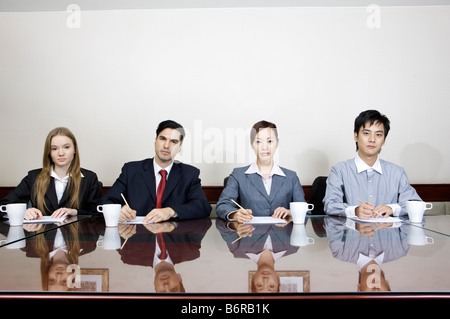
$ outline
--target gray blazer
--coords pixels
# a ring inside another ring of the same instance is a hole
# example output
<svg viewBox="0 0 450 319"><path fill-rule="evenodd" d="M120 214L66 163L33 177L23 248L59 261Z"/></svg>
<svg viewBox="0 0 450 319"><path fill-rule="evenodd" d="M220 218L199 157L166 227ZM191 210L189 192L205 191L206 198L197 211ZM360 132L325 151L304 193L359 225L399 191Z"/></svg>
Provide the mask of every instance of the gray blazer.
<svg viewBox="0 0 450 319"><path fill-rule="evenodd" d="M281 207L289 208L290 202L297 201L305 201L304 193L297 174L293 171L283 168L281 168L286 176L273 175L270 195L268 195L264 186L261 176L256 173L252 174L244 174L249 167L235 168L228 178L227 184L222 192L216 207L216 213L220 218L227 219L228 214L239 209L230 199L234 200L246 209L251 209L254 216L271 216L276 208Z"/></svg>

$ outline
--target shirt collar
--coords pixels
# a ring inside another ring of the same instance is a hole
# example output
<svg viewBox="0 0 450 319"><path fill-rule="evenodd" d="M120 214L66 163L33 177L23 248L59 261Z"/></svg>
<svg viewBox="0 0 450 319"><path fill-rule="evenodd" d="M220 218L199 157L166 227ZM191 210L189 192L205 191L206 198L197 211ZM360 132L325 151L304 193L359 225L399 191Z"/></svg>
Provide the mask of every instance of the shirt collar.
<svg viewBox="0 0 450 319"><path fill-rule="evenodd" d="M377 256L367 256L361 253L359 253L359 256L357 262L358 269L360 270L366 265L373 260L374 261L381 267L382 267L384 259L384 252L383 252Z"/></svg>
<svg viewBox="0 0 450 319"><path fill-rule="evenodd" d="M248 257L257 264L264 250L266 250L270 251L275 262L279 260L286 252L286 250L277 252L274 252L273 249L272 241L270 235L267 236L263 249L260 253L254 254L256 253L246 253L247 257Z"/></svg>
<svg viewBox="0 0 450 319"><path fill-rule="evenodd" d="M378 156L376 161L372 167L368 165L360 158L358 154L357 153L354 160L356 165L357 171L357 173L360 173L364 171L370 171L374 170L381 174L382 174L382 170L380 161Z"/></svg>
<svg viewBox="0 0 450 319"><path fill-rule="evenodd" d="M55 173L54 168L52 165L51 172L51 177L52 177L62 182L67 182L69 178L70 174L67 175L63 178L62 179ZM81 171L81 177L84 177L83 173Z"/></svg>
<svg viewBox="0 0 450 319"><path fill-rule="evenodd" d="M245 172L245 174L252 174L256 173L262 176L262 175L258 166L256 163L252 163L249 167ZM279 166L278 164L274 163L271 171L270 176L277 175L285 177L286 176Z"/></svg>
<svg viewBox="0 0 450 319"><path fill-rule="evenodd" d="M154 172L155 176L158 176L159 175L159 171L164 168L162 168L157 164L155 160L153 160ZM172 167L173 167L173 160L172 163L167 167L163 169L167 171L167 176L168 176L170 172Z"/></svg>

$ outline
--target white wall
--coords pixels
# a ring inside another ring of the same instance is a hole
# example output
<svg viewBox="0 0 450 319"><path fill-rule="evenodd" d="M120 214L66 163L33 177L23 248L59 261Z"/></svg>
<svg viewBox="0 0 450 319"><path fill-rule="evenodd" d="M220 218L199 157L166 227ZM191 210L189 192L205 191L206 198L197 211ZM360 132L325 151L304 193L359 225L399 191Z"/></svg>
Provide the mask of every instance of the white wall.
<svg viewBox="0 0 450 319"><path fill-rule="evenodd" d="M233 167L245 165L254 158L248 142L248 131L255 122L264 119L275 122L279 126L280 142L278 158L281 165L297 171L303 184L311 184L317 175L327 175L332 164L354 156L353 119L364 109L377 108L391 119L391 130L382 153L382 157L405 167L412 183L450 183L449 119L450 115L450 6L380 7L363 7L225 8L50 12L0 13L0 89L1 127L0 186L15 186L29 169L40 167L44 141L48 132L56 126L68 126L78 138L83 166L96 172L105 185L112 185L124 162L152 156L156 125L162 120L173 119L184 125L189 134L179 159L199 167L203 185L220 185Z"/></svg>

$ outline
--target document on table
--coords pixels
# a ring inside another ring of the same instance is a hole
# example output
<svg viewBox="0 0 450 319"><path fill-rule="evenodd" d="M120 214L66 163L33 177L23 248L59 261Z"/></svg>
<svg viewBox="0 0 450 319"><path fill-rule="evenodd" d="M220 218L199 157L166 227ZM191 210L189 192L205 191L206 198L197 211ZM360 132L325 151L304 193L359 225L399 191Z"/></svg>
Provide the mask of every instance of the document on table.
<svg viewBox="0 0 450 319"><path fill-rule="evenodd" d="M278 218L274 218L270 216L253 216L252 220L244 224L282 224L286 223L286 220Z"/></svg>
<svg viewBox="0 0 450 319"><path fill-rule="evenodd" d="M138 216L134 219L130 220L126 222L120 222L120 224L144 224L143 219L146 217L144 216ZM151 223L144 223L147 224L153 224Z"/></svg>
<svg viewBox="0 0 450 319"><path fill-rule="evenodd" d="M360 217L354 216L356 217L349 217L352 219L356 221L372 223L396 223L401 222L401 219L394 217L389 217L385 218L381 217L377 218L363 219L365 220L358 218Z"/></svg>
<svg viewBox="0 0 450 319"><path fill-rule="evenodd" d="M57 218L51 218L51 216L43 216L42 219L24 220L23 223L26 224L46 223L60 223L64 221L67 217Z"/></svg>

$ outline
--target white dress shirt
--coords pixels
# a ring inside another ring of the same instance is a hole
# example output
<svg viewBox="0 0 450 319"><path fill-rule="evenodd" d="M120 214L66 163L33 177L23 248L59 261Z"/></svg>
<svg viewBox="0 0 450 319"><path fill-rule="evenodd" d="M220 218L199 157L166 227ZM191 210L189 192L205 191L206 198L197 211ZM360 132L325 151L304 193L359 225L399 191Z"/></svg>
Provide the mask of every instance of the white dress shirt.
<svg viewBox="0 0 450 319"><path fill-rule="evenodd" d="M156 190L156 195L157 193L158 187L160 182L162 178L161 174L159 172L164 168L162 168L157 164L155 160L153 162L155 178ZM167 181L171 170L173 166L173 162L167 167L163 169L167 171L166 180ZM174 213L176 214L172 217L178 217L177 212Z"/></svg>
<svg viewBox="0 0 450 319"><path fill-rule="evenodd" d="M158 257L161 255L162 251L158 243L157 238L155 235L155 250L153 262L153 267L154 267L162 261L164 261ZM167 256L165 260L163 260L173 265L174 265L173 261L172 261L166 247Z"/></svg>
<svg viewBox="0 0 450 319"><path fill-rule="evenodd" d="M367 256L361 253L359 253L359 256L357 262L358 269L361 271L362 268L369 263L369 262L374 261L381 267L382 267L384 259L384 252L377 256L373 256L371 255Z"/></svg>
<svg viewBox="0 0 450 319"><path fill-rule="evenodd" d="M62 197L67 186L69 179L69 175L67 175L63 178L61 179L54 171L52 166L51 174L52 175L50 176L54 178L56 194L57 196L58 204L59 204Z"/></svg>
<svg viewBox="0 0 450 319"><path fill-rule="evenodd" d="M245 174L252 174L256 173L261 176L264 186L268 195L270 195L272 182L272 178L274 174L281 176L286 176L279 166L275 162L273 165L270 175L266 178L264 178L257 164L258 163L252 163L248 169L246 170Z"/></svg>
<svg viewBox="0 0 450 319"><path fill-rule="evenodd" d="M67 186L69 179L69 175L67 175L63 178L61 179L55 172L53 167L52 165L51 173L51 177L53 177L54 178L56 195L57 195L58 204L59 204L62 197ZM81 177L85 177L84 176L81 172Z"/></svg>
<svg viewBox="0 0 450 319"><path fill-rule="evenodd" d="M286 252L286 250L275 253L273 250L272 240L269 234L265 242L263 249L260 253L256 254L252 253L246 253L247 257L248 257L257 264L262 254L265 250L267 250L271 253L273 258L275 262L279 260Z"/></svg>
<svg viewBox="0 0 450 319"><path fill-rule="evenodd" d="M158 165L155 160L153 162L155 178L156 190L156 194L157 192L157 190L162 177L159 172L159 171L163 169ZM167 180L169 176L171 168L173 167L173 161L168 167L164 168L167 172L166 179Z"/></svg>

